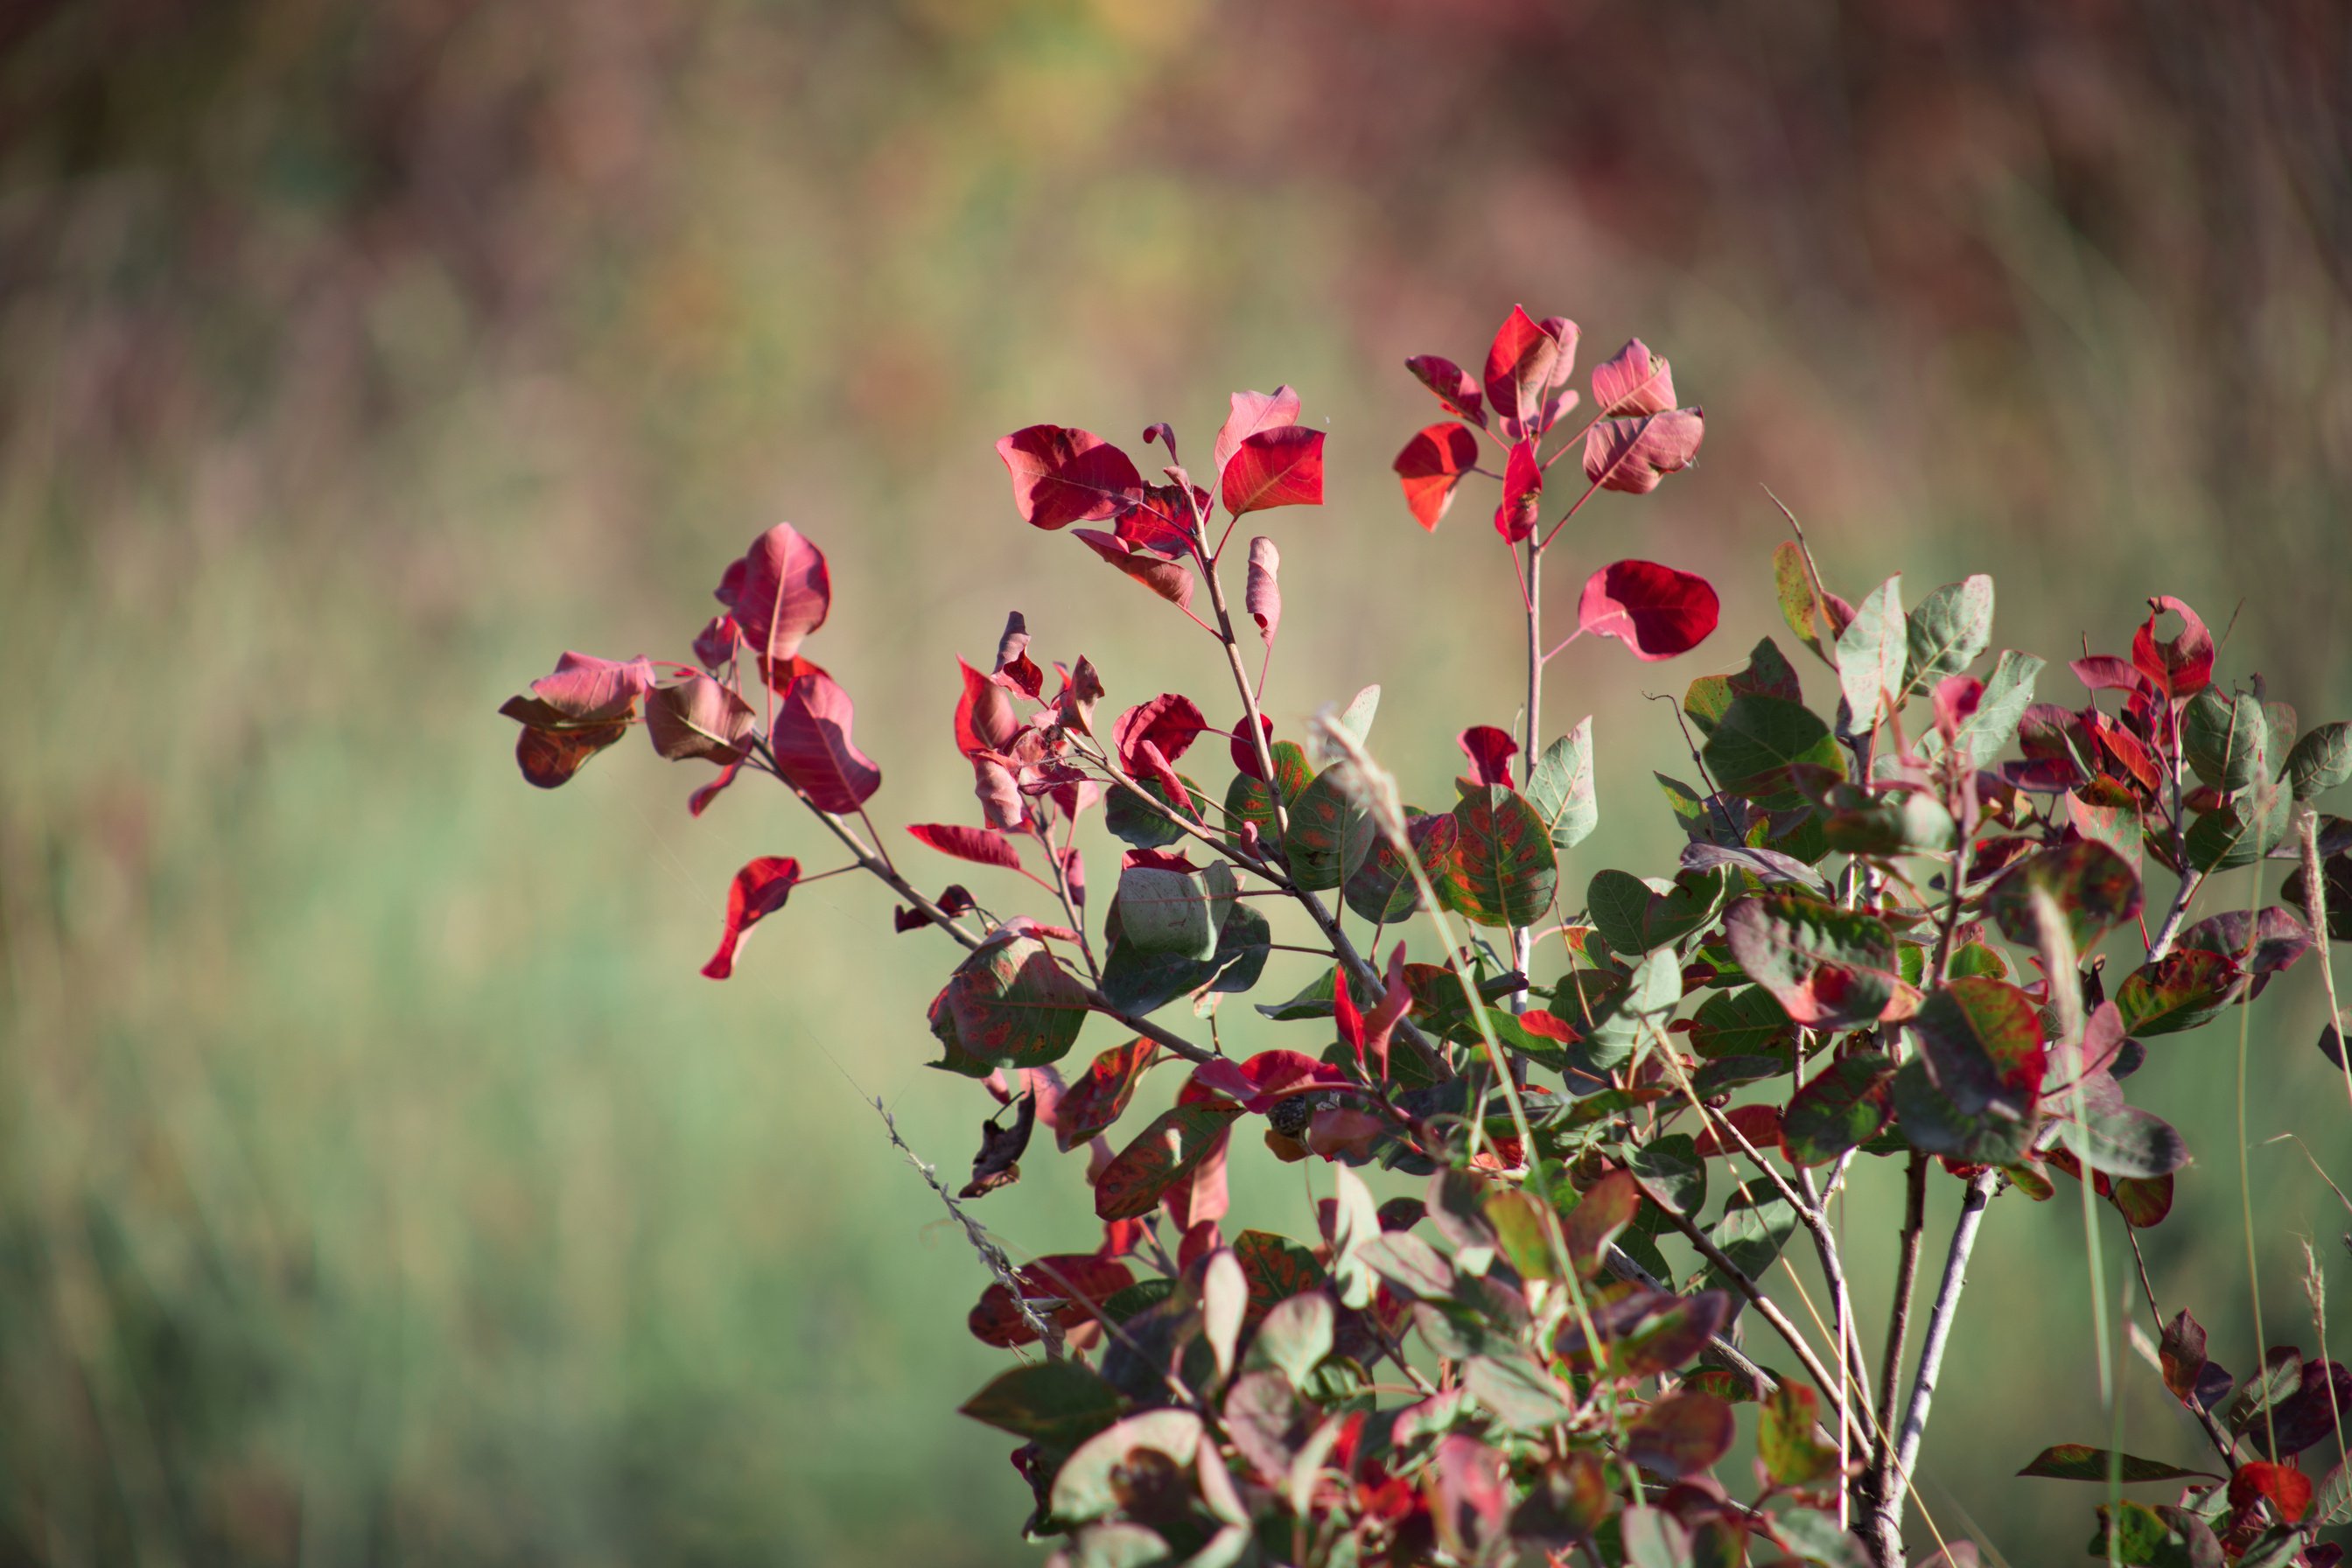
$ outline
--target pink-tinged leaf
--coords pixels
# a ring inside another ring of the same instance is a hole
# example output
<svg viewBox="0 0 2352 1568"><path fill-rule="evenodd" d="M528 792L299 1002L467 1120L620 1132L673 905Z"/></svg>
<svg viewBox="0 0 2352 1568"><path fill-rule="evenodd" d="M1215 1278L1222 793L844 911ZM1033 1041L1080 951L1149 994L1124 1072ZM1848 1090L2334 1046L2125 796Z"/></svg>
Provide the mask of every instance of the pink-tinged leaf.
<svg viewBox="0 0 2352 1568"><path fill-rule="evenodd" d="M847 694L825 674L811 673L795 679L777 704L770 744L784 780L803 794L820 810L836 814L854 812L878 789L882 779L878 768L856 748L851 736L855 707Z"/></svg>
<svg viewBox="0 0 2352 1568"><path fill-rule="evenodd" d="M1157 1205L1164 1193L1223 1142L1232 1120L1240 1114L1240 1106L1222 1100L1213 1103L1176 1104L1150 1123L1101 1171L1095 1183L1097 1216L1107 1220L1141 1216Z"/></svg>
<svg viewBox="0 0 2352 1568"><path fill-rule="evenodd" d="M1744 1104L1721 1111L1717 1121L1710 1121L1696 1140L1696 1152L1700 1159L1742 1154L1741 1138L1759 1152L1777 1150L1784 1142L1780 1110L1764 1104Z"/></svg>
<svg viewBox="0 0 2352 1568"><path fill-rule="evenodd" d="M995 671L1005 674L1011 665L1029 663L1027 657L1030 637L1024 615L1016 610L1009 613L995 657ZM1026 685L1026 694L1034 698L1042 682L1042 676Z"/></svg>
<svg viewBox="0 0 2352 1568"><path fill-rule="evenodd" d="M1614 357L1594 367L1591 383L1597 415L1603 416L1635 416L1667 412L1676 406L1669 362L1635 339L1628 342Z"/></svg>
<svg viewBox="0 0 2352 1568"><path fill-rule="evenodd" d="M1113 726L1113 746L1123 766L1132 774L1141 761L1140 747L1148 742L1157 748L1160 760L1171 767L1208 726L1198 707L1189 698L1178 693L1164 693L1122 712Z"/></svg>
<svg viewBox="0 0 2352 1568"><path fill-rule="evenodd" d="M1717 626L1719 605L1716 593L1705 578L1647 561L1619 561L1593 574L1585 585L1579 605L1580 631L1619 638L1643 660L1654 662L1696 647Z"/></svg>
<svg viewBox="0 0 2352 1568"><path fill-rule="evenodd" d="M1010 692L1001 684L958 658L963 686L954 717L954 733L959 752L968 756L981 752L1002 752L1009 746L1022 726Z"/></svg>
<svg viewBox="0 0 2352 1568"><path fill-rule="evenodd" d="M1323 432L1295 425L1259 431L1243 441L1223 471L1222 498L1226 510L1234 516L1283 505L1321 505L1324 498Z"/></svg>
<svg viewBox="0 0 2352 1568"><path fill-rule="evenodd" d="M1406 368L1435 395L1445 409L1484 426L1486 421L1482 394L1477 382L1454 362L1437 355L1419 355L1405 361Z"/></svg>
<svg viewBox="0 0 2352 1568"><path fill-rule="evenodd" d="M1258 626L1263 641L1270 647L1276 639L1282 611L1282 601L1278 584L1279 553L1274 541L1265 536L1255 536L1250 542L1244 604Z"/></svg>
<svg viewBox="0 0 2352 1568"><path fill-rule="evenodd" d="M756 539L742 558L727 571L717 595L730 610L747 645L761 658L778 660L793 658L804 637L823 625L829 610L831 591L828 570L823 553L789 524L780 523Z"/></svg>
<svg viewBox="0 0 2352 1568"><path fill-rule="evenodd" d="M717 776L693 792L688 800L690 816L698 818L719 794L731 785L740 770L740 763L732 763L726 765Z"/></svg>
<svg viewBox="0 0 2352 1568"><path fill-rule="evenodd" d="M1168 453L1171 466L1181 462L1178 454L1176 436L1171 425L1163 421L1154 423L1144 430L1141 438L1148 447L1156 440L1164 446Z"/></svg>
<svg viewBox="0 0 2352 1568"><path fill-rule="evenodd" d="M1558 316L1536 321L1517 305L1494 339L1485 368L1484 385L1488 405L1502 424L1502 435L1512 440L1540 435L1545 427L1548 401L1571 378L1580 331L1574 323Z"/></svg>
<svg viewBox="0 0 2352 1568"><path fill-rule="evenodd" d="M1310 1118L1306 1142L1308 1150L1328 1162L1347 1160L1354 1163L1369 1157L1386 1125L1378 1115L1354 1105L1339 1105L1317 1110Z"/></svg>
<svg viewBox="0 0 2352 1568"><path fill-rule="evenodd" d="M1058 1148L1065 1152L1101 1134L1118 1121L1130 1102L1145 1068L1150 1065L1159 1048L1152 1041L1139 1037L1125 1045L1106 1049L1096 1058L1088 1071L1069 1087L1056 1103L1053 1123Z"/></svg>
<svg viewBox="0 0 2352 1568"><path fill-rule="evenodd" d="M2205 624L2185 602L2168 595L2150 598L2151 614L2134 637L2133 661L2158 693L2176 699L2189 697L2210 685L2215 657L2215 644ZM2178 614L2184 624L2180 635L2160 645L2154 638L2157 618L2168 610Z"/></svg>
<svg viewBox="0 0 2352 1568"><path fill-rule="evenodd" d="M963 859L1015 871L1022 869L1016 847L1001 831L949 824L910 824L906 830L918 840L943 853Z"/></svg>
<svg viewBox="0 0 2352 1568"><path fill-rule="evenodd" d="M694 640L692 647L698 660L708 669L715 670L733 659L740 636L740 627L730 614L723 614L712 618Z"/></svg>
<svg viewBox="0 0 2352 1568"><path fill-rule="evenodd" d="M1220 431L1213 447L1212 470L1220 476L1245 440L1258 432L1297 426L1300 411L1300 398L1286 384L1269 395L1252 391L1232 393L1230 416Z"/></svg>
<svg viewBox="0 0 2352 1568"><path fill-rule="evenodd" d="M1365 1031L1363 1016L1352 995L1343 970L1335 967L1333 981L1334 1018L1340 1040L1353 1050L1359 1070L1365 1069Z"/></svg>
<svg viewBox="0 0 2352 1568"><path fill-rule="evenodd" d="M2091 656L2072 660L2069 667L2089 690L2120 689L2132 692L2150 692L2152 689L2147 678L2130 661L2113 656Z"/></svg>
<svg viewBox="0 0 2352 1568"><path fill-rule="evenodd" d="M703 975L722 981L731 975L738 949L745 932L764 917L783 907L801 873L798 860L784 857L764 857L751 861L739 870L730 886L723 936L712 958L703 966Z"/></svg>
<svg viewBox="0 0 2352 1568"><path fill-rule="evenodd" d="M1472 763L1473 776L1480 785L1515 786L1510 760L1519 750L1517 742L1508 732L1493 725L1477 725L1465 730L1457 735L1457 743Z"/></svg>
<svg viewBox="0 0 2352 1568"><path fill-rule="evenodd" d="M1478 454L1477 439L1466 426L1447 421L1427 426L1410 440L1393 462L1410 510L1423 528L1433 532L1451 504L1455 487L1476 465Z"/></svg>
<svg viewBox="0 0 2352 1568"><path fill-rule="evenodd" d="M1933 696L1937 727L1948 744L1956 741L1960 731L1978 710L1984 690L1983 683L1975 677L1962 673L1947 677L1937 684Z"/></svg>
<svg viewBox="0 0 2352 1568"><path fill-rule="evenodd" d="M974 794L991 827L1008 832L1021 828L1026 821L1026 806L1015 773L995 756L988 753L976 753L971 759L975 776Z"/></svg>
<svg viewBox="0 0 2352 1568"><path fill-rule="evenodd" d="M1213 1226L1230 1210L1227 1168L1230 1130L1212 1142L1205 1154L1162 1194L1162 1201L1180 1231L1190 1232L1201 1226Z"/></svg>
<svg viewBox="0 0 2352 1568"><path fill-rule="evenodd" d="M1588 479L1607 489L1640 494L1654 490L1663 475L1681 470L1693 461L1704 437L1704 410L1694 407L1629 418L1604 420L1589 427L1583 463Z"/></svg>
<svg viewBox="0 0 2352 1568"><path fill-rule="evenodd" d="M1194 590L1194 577L1189 566L1180 560L1171 560L1149 549L1133 547L1112 533L1092 529L1073 530L1074 535L1106 562L1181 608L1188 608Z"/></svg>
<svg viewBox="0 0 2352 1568"><path fill-rule="evenodd" d="M651 664L642 657L629 661L612 661L567 650L551 674L532 683L530 696L510 698L499 711L524 726L517 745L517 762L527 782L542 788L554 788L569 781L592 756L624 738L638 698L654 689L655 678Z"/></svg>
<svg viewBox="0 0 2352 1568"><path fill-rule="evenodd" d="M755 727L755 715L747 702L708 675L696 672L675 683L656 686L646 699L646 728L655 751L666 760L702 759L730 765L740 761Z"/></svg>
<svg viewBox="0 0 2352 1568"><path fill-rule="evenodd" d="M1144 483L1131 460L1120 450L1088 431L1039 424L1003 437L995 446L1011 476L1015 508L1025 522L1041 529L1058 530L1072 522L1114 517L1139 500Z"/></svg>
<svg viewBox="0 0 2352 1568"><path fill-rule="evenodd" d="M1502 500L1494 516L1495 530L1509 543L1516 544L1529 537L1538 526L1542 490L1542 472L1536 455L1537 442L1531 437L1513 446L1506 468Z"/></svg>

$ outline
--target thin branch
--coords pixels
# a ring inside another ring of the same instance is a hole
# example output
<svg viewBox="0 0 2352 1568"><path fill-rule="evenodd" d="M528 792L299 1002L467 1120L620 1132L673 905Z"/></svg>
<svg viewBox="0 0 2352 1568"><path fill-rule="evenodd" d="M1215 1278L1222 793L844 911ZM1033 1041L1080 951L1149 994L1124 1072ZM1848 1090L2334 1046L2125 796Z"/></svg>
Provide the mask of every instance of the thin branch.
<svg viewBox="0 0 2352 1568"><path fill-rule="evenodd" d="M982 1226L962 1209L940 1179L935 1167L921 1159L903 1139L885 1101L878 1096L871 1102L881 1119L891 1142L930 1186L956 1221L962 1226L970 1242L999 1282L1005 1286L1022 1320L1044 1342L1049 1356L1061 1360L1066 1353L1061 1331L1049 1317L1037 1313L1008 1257Z"/></svg>
<svg viewBox="0 0 2352 1568"><path fill-rule="evenodd" d="M2348 1100L2352 1100L2352 1051L2347 1048L2344 1037L2345 1026L2333 975L2324 869L2319 852L2316 813L2305 808L2300 825L2307 912L2315 946L2328 1008L2329 1026L2336 1031L2338 1062L2343 1070ZM2254 929L2249 925L2249 942L2254 941Z"/></svg>
<svg viewBox="0 0 2352 1568"><path fill-rule="evenodd" d="M1882 1512L1891 1511L1899 1531L1901 1496L1909 1484L1928 1419L1933 1395L1965 1282L1967 1268L1980 1228L1981 1218L2001 1173L1990 1168L1969 1180L1947 1260L1944 1277L1929 1316L1895 1457L1892 1498L1881 1500Z"/></svg>

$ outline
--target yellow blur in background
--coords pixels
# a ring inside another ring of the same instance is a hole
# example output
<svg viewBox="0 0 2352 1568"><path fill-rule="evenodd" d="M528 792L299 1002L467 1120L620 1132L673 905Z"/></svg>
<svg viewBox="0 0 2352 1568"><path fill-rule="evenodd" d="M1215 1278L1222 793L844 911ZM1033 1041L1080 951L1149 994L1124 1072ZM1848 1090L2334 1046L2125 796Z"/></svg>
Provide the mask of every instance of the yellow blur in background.
<svg viewBox="0 0 2352 1568"><path fill-rule="evenodd" d="M1675 835L1647 773L1684 760L1660 693L1733 666L1777 624L1768 567L1784 498L1850 598L1900 569L1911 595L1979 569L1999 580L1998 641L2052 658L2041 695L2074 701L2066 657L2123 648L2149 594L2180 594L2230 635L2224 674L2261 670L2307 721L2352 712L2347 517L2352 482L2352 166L2342 8L1913 1L1874 7L1360 0L689 5L681 0L37 0L0 12L0 1562L33 1563L1031 1563L1008 1441L950 1413L1003 1360L963 1331L985 1275L864 1101L887 1099L913 1145L953 1174L985 1109L971 1084L934 1072L921 1011L953 959L943 938L891 935L887 894L846 878L808 887L756 933L732 982L700 979L732 868L759 853L834 863L814 826L753 779L689 821L690 773L632 741L552 796L520 783L498 705L569 648L683 659L722 565L780 518L829 552L836 604L809 650L856 697L882 823L974 818L950 734L957 654L985 658L1008 608L1026 611L1040 658L1094 659L1117 706L1181 688L1223 713L1222 663L1190 625L1068 540L1021 526L991 442L1038 420L1209 441L1231 389L1293 383L1329 439L1330 504L1273 513L1287 607L1267 703L1279 727L1379 680L1377 747L1423 798L1443 799L1463 724L1511 721L1518 652L1510 573L1473 494L1433 539L1410 523L1387 464L1434 408L1399 362L1429 352L1473 363L1512 302L1580 321L1587 365L1638 332L1709 416L1703 465L1648 498L1601 497L1562 538L1553 590L1623 554L1706 572L1726 601L1716 638L1664 667L1588 641L1551 667L1546 730L1595 714L1603 827L1562 870L1656 869ZM2103 1440L2077 1213L2007 1197L1992 1214L1925 1460L1927 1506L2022 1562L2068 1557L2089 1531L2089 1489L2004 1479L2047 1442ZM2305 1235L2341 1281L2347 1215L2279 1131L2352 1178L2352 1110L2312 1043L2323 1009L2307 963L2254 1012L2249 1159L2268 1342L2312 1341L2296 1280ZM2147 1267L2242 1370L2255 1349L2234 1151L2234 1019L2157 1044L2134 1099L2180 1124L2199 1154ZM1078 1168L1045 1150L980 1212L1020 1254L1090 1244ZM2136 1359L2121 1370L2135 1451L2193 1462L2194 1432ZM1864 1312L1882 1312L1895 1204L1865 1169L1850 1214ZM1237 1219L1300 1231L1299 1173L1240 1149ZM906 840L898 858L932 885L970 874ZM1298 1039L1234 1007L1229 1047ZM1311 960L1276 953L1268 994L1307 984Z"/></svg>

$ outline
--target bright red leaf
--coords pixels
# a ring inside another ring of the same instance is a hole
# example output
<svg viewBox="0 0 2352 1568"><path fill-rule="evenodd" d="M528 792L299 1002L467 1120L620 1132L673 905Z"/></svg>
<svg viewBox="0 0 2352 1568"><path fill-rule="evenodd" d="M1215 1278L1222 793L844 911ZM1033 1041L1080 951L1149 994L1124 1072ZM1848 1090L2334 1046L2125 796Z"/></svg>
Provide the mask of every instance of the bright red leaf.
<svg viewBox="0 0 2352 1568"><path fill-rule="evenodd" d="M1000 438L995 446L1011 476L1015 508L1024 521L1040 529L1060 529L1072 522L1114 517L1137 501L1144 485L1132 461L1120 450L1089 431L1037 424Z"/></svg>
<svg viewBox="0 0 2352 1568"><path fill-rule="evenodd" d="M1003 834L993 829L948 824L919 824L908 826L908 834L939 851L966 860L1016 871L1022 868L1016 847Z"/></svg>
<svg viewBox="0 0 2352 1568"><path fill-rule="evenodd" d="M1286 384L1270 395L1252 391L1235 392L1230 397L1231 414L1216 437L1213 452L1212 472L1220 476L1245 440L1259 432L1296 426L1301 407L1299 395Z"/></svg>
<svg viewBox="0 0 2352 1568"><path fill-rule="evenodd" d="M1451 503L1455 487L1475 466L1478 456L1477 438L1468 427L1454 421L1428 426L1409 441L1394 461L1407 503L1417 522L1433 532Z"/></svg>
<svg viewBox="0 0 2352 1568"><path fill-rule="evenodd" d="M958 658L964 686L953 718L957 749L965 755L984 752L1000 752L1009 746L1022 726L1009 690L1001 683Z"/></svg>
<svg viewBox="0 0 2352 1568"><path fill-rule="evenodd" d="M2230 1481L2229 1500L2233 1508L2245 1509L2258 1499L2267 1499L2275 1506L2283 1521L2292 1524L2300 1521L2313 1500L2314 1482L2298 1470L2284 1465L2255 1460L2240 1467Z"/></svg>
<svg viewBox="0 0 2352 1568"><path fill-rule="evenodd" d="M1227 510L1235 516L1282 505L1321 505L1324 498L1323 432L1293 425L1257 431L1242 442L1222 472L1222 500Z"/></svg>
<svg viewBox="0 0 2352 1568"><path fill-rule="evenodd" d="M1187 564L1147 548L1135 546L1113 533L1089 529L1073 530L1074 535L1105 561L1181 608L1188 607L1194 590L1194 575Z"/></svg>
<svg viewBox="0 0 2352 1568"><path fill-rule="evenodd" d="M1510 760L1519 750L1517 741L1506 731L1492 725L1478 725L1463 730L1457 737L1457 743L1471 762L1474 778L1481 784L1511 787L1514 784Z"/></svg>
<svg viewBox="0 0 2352 1568"><path fill-rule="evenodd" d="M1502 433L1508 440L1538 436L1578 399L1574 391L1559 392L1573 374L1573 363L1579 338L1579 327L1563 318L1554 317L1537 322L1517 305L1494 339L1485 368L1484 384L1487 403L1502 425Z"/></svg>
<svg viewBox="0 0 2352 1568"><path fill-rule="evenodd" d="M1513 446L1506 468L1502 500L1494 516L1495 530L1509 543L1516 544L1530 536L1538 525L1543 482L1541 468L1537 458L1537 442L1530 437Z"/></svg>
<svg viewBox="0 0 2352 1568"><path fill-rule="evenodd" d="M730 977L740 941L750 928L769 914L782 908L801 872L797 859L785 857L764 857L751 861L739 870L730 886L723 934L716 952L701 970L705 976L721 980Z"/></svg>
<svg viewBox="0 0 2352 1568"><path fill-rule="evenodd" d="M1122 712L1115 722L1112 735L1114 749L1123 766L1132 774L1140 763L1140 747L1147 742L1155 746L1162 762L1172 766L1208 726L1198 707L1189 698L1178 693L1164 693Z"/></svg>
<svg viewBox="0 0 2352 1568"><path fill-rule="evenodd" d="M1623 560L1601 569L1587 581L1579 604L1580 631L1619 638L1644 661L1668 658L1696 647L1717 628L1719 607L1717 594L1703 577L1644 561Z"/></svg>
<svg viewBox="0 0 2352 1568"><path fill-rule="evenodd" d="M821 810L837 814L854 812L878 789L882 779L878 768L856 747L851 733L855 708L848 695L827 676L818 671L796 678L777 704L770 744L783 777Z"/></svg>
<svg viewBox="0 0 2352 1568"><path fill-rule="evenodd" d="M2132 661L2159 693L2177 699L2190 696L2210 685L2215 657L2215 643L2201 618L2185 602L2167 595L2150 598L2151 615L2135 635ZM2160 645L2154 638L2157 618L2168 610L2180 616L2184 629L2175 637Z"/></svg>
<svg viewBox="0 0 2352 1568"><path fill-rule="evenodd" d="M1479 384L1454 362L1437 355L1421 355L1406 360L1405 367L1436 396L1446 409L1484 426L1486 418Z"/></svg>

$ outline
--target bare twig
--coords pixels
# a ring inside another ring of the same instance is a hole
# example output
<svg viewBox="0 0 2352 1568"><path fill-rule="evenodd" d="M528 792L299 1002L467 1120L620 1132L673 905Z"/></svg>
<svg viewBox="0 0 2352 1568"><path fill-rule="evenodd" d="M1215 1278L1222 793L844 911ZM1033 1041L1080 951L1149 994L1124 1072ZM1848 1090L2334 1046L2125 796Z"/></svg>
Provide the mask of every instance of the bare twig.
<svg viewBox="0 0 2352 1568"><path fill-rule="evenodd" d="M1037 1312L1008 1257L982 1226L961 1207L939 1177L935 1167L921 1159L902 1138L885 1101L877 1097L871 1102L883 1121L890 1141L936 1193L951 1215L962 1226L971 1245L997 1280L1006 1288L1021 1318L1040 1337L1049 1355L1059 1360L1066 1353L1061 1330L1050 1318Z"/></svg>
<svg viewBox="0 0 2352 1568"><path fill-rule="evenodd" d="M1902 1494L1908 1486L1927 1423L1934 1392L1964 1286L1968 1264L1979 1231L1982 1215L2000 1175L2000 1171L1989 1168L1969 1180L1947 1260L1944 1276L1928 1320L1896 1450L1893 1489L1880 1503L1883 1518L1890 1514L1899 1542Z"/></svg>
<svg viewBox="0 0 2352 1568"><path fill-rule="evenodd" d="M2328 1010L2328 1026L2336 1032L2338 1063L2343 1070L2348 1100L2352 1100L2352 1049L2347 1049L2344 1023L2332 971L2324 868L2319 851L2316 813L2305 808L2300 822L2303 871L2305 876L2306 910L2318 958ZM2254 928L2249 927L2249 942L2255 939Z"/></svg>

